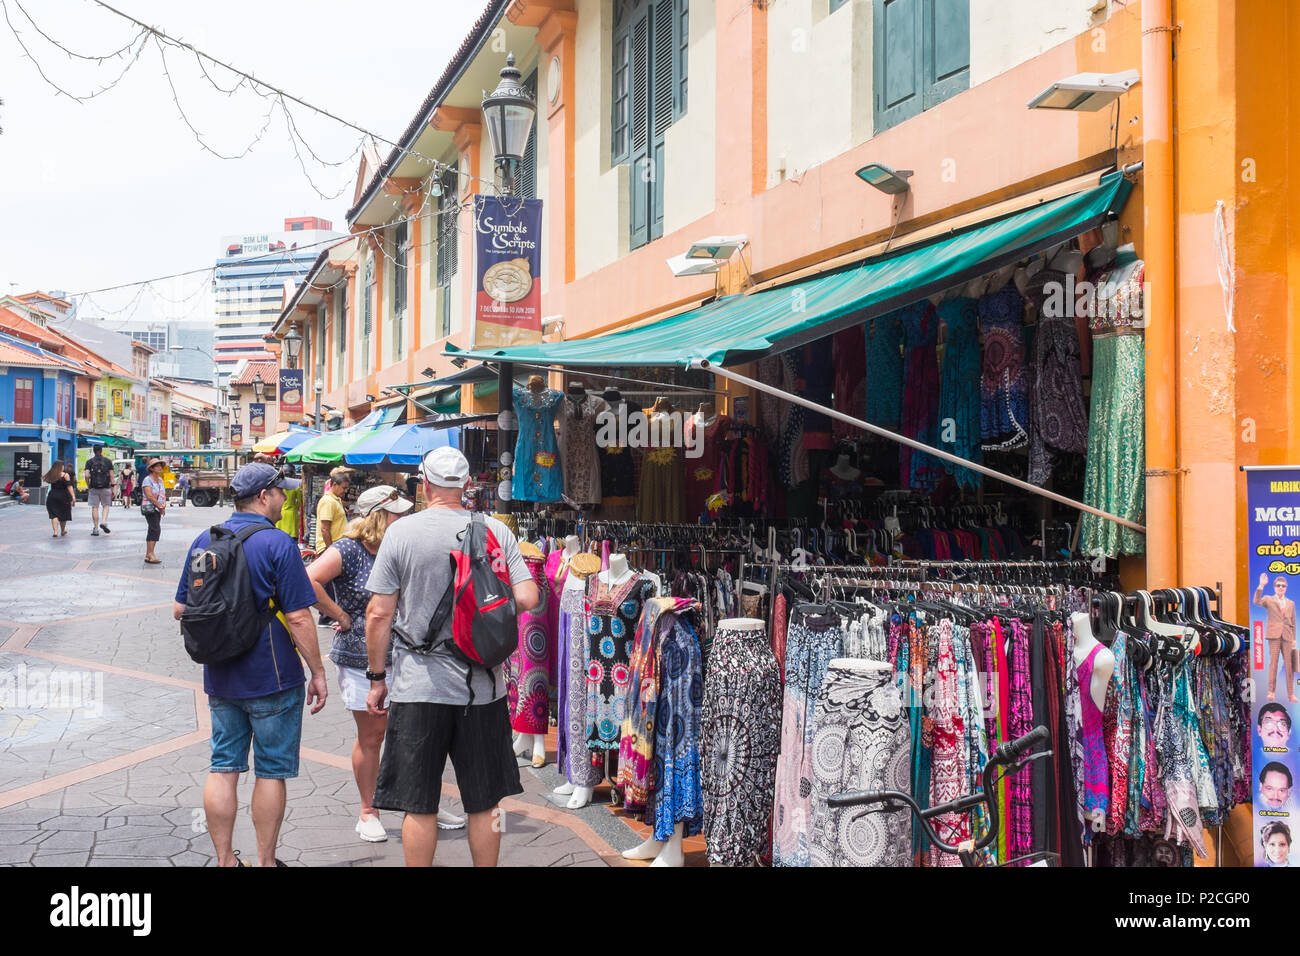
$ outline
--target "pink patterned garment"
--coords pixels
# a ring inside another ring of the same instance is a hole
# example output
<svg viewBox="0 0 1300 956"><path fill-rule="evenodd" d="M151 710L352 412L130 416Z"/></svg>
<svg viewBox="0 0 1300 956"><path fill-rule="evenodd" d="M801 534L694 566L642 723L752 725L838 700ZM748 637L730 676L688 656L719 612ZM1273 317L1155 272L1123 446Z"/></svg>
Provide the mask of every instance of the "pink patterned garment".
<svg viewBox="0 0 1300 956"><path fill-rule="evenodd" d="M961 715L958 676L953 644L952 620L945 618L938 625L937 658L934 675L933 700L928 712L934 723L934 742L932 758L930 806L956 799L967 792L965 757L965 724ZM935 831L945 843L956 844L971 838L969 818L966 814L943 814L934 819ZM956 867L961 865L958 857L931 846L929 864L936 867Z"/></svg>
<svg viewBox="0 0 1300 956"><path fill-rule="evenodd" d="M544 558L524 558L538 588L541 600L537 608L518 616L518 646L507 662L507 693L511 727L518 733L545 734L549 724L549 698L554 632L552 606L557 604L545 578Z"/></svg>

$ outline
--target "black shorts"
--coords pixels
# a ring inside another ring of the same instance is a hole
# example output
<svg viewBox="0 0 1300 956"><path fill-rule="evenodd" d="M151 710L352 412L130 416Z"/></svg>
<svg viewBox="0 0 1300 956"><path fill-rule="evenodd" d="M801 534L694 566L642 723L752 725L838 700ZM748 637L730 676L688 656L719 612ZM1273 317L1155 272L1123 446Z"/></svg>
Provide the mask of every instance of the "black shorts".
<svg viewBox="0 0 1300 956"><path fill-rule="evenodd" d="M502 798L523 792L516 758L513 752L507 704L504 697L492 703L468 707L424 702L391 703L373 806L377 809L402 811L418 814L436 814L439 808L443 770L450 755L465 812L476 813L492 810Z"/></svg>

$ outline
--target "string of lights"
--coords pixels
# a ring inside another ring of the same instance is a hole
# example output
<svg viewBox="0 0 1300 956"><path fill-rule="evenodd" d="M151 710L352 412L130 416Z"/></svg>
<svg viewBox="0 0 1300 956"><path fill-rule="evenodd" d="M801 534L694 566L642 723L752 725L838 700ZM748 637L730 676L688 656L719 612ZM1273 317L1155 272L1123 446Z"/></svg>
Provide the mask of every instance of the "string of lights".
<svg viewBox="0 0 1300 956"><path fill-rule="evenodd" d="M142 29L125 49L135 47L135 51L120 74L111 82L98 90L85 94L72 93L51 79L23 40L21 32L13 23L9 13L8 2L13 2L42 37L46 38L71 58L101 63L105 60L113 58L117 53L105 54L101 56L88 56L76 53L48 36L35 22L16 0L0 0L0 9L9 28L23 52L46 83L59 93L77 102L85 103L115 88L125 77L138 60L148 44L148 33Z"/></svg>

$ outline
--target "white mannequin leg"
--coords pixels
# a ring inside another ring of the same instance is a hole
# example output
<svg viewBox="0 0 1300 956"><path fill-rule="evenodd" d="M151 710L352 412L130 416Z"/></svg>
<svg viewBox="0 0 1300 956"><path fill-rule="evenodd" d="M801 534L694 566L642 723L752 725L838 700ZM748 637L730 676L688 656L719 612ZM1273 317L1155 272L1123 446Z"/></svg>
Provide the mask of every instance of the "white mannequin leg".
<svg viewBox="0 0 1300 956"><path fill-rule="evenodd" d="M515 733L513 739L513 751L516 756L523 756L528 750L531 745L531 738L527 735L520 733Z"/></svg>
<svg viewBox="0 0 1300 956"><path fill-rule="evenodd" d="M650 838L641 844L622 853L623 858L631 860L651 860L656 858L667 845L664 841L660 841Z"/></svg>
<svg viewBox="0 0 1300 956"><path fill-rule="evenodd" d="M552 792L557 795L562 795L566 796L574 793L575 789L574 785L566 781L566 782L555 788L554 788Z"/></svg>
<svg viewBox="0 0 1300 956"><path fill-rule="evenodd" d="M590 804L594 792L594 788L588 787L574 787L572 791L572 796L566 805L568 809L580 809Z"/></svg>
<svg viewBox="0 0 1300 956"><path fill-rule="evenodd" d="M532 765L539 768L545 764L546 756L545 736L541 734L533 734L531 737L532 759Z"/></svg>
<svg viewBox="0 0 1300 956"><path fill-rule="evenodd" d="M652 867L684 867L684 852L683 848L684 824L680 823L675 828L672 836L667 842L662 844L662 849L651 864Z"/></svg>

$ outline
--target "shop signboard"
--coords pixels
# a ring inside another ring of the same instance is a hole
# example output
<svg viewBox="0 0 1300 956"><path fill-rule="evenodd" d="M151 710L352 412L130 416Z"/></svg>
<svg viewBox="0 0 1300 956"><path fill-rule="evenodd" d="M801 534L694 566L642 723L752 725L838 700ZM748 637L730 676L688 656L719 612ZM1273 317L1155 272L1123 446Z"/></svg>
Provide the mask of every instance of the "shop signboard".
<svg viewBox="0 0 1300 956"><path fill-rule="evenodd" d="M278 381L279 395L279 421L284 422L298 422L302 421L303 403L304 369L280 369Z"/></svg>
<svg viewBox="0 0 1300 956"><path fill-rule="evenodd" d="M1300 712L1297 702L1295 626L1296 622L1296 592L1300 590L1300 465L1282 468L1247 468L1247 507L1249 522L1247 571L1251 594L1250 613L1252 701L1252 779L1256 866L1296 866L1299 862L1292 862L1292 842L1300 833L1300 811L1293 785L1300 770L1300 733L1296 727Z"/></svg>
<svg viewBox="0 0 1300 956"><path fill-rule="evenodd" d="M39 454L31 452L20 452L15 455L14 464L14 477L21 482L24 487L35 488L40 486L42 475L42 459Z"/></svg>
<svg viewBox="0 0 1300 956"><path fill-rule="evenodd" d="M120 389L113 389L111 393L112 399L113 416L119 418L123 417L124 411L124 390Z"/></svg>
<svg viewBox="0 0 1300 956"><path fill-rule="evenodd" d="M499 347L540 342L542 335L540 263L542 201L480 194L475 196L474 220L476 241L474 323L471 332L471 346L477 348Z"/></svg>
<svg viewBox="0 0 1300 956"><path fill-rule="evenodd" d="M230 436L231 446L237 448L243 444L243 424L232 424L230 427Z"/></svg>
<svg viewBox="0 0 1300 956"><path fill-rule="evenodd" d="M249 434L255 436L265 436L266 404L262 402L249 403Z"/></svg>

